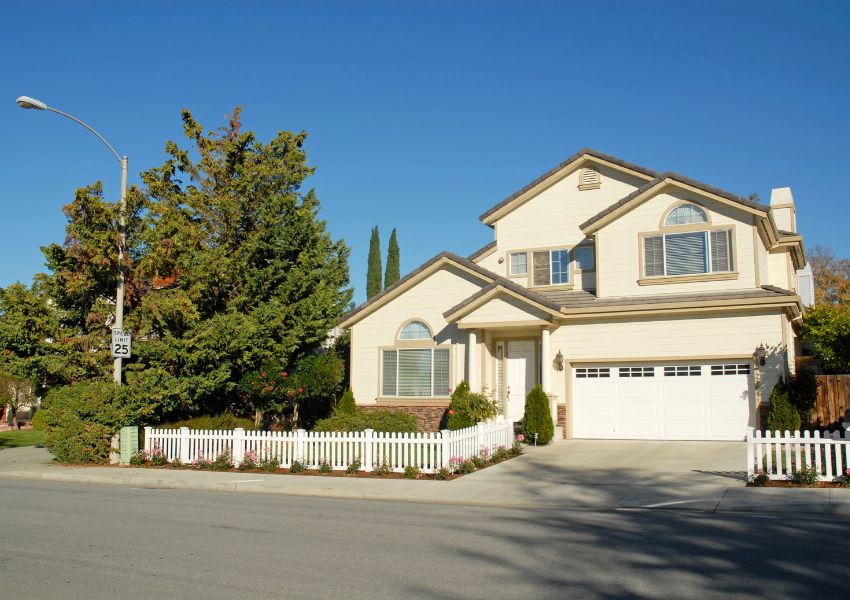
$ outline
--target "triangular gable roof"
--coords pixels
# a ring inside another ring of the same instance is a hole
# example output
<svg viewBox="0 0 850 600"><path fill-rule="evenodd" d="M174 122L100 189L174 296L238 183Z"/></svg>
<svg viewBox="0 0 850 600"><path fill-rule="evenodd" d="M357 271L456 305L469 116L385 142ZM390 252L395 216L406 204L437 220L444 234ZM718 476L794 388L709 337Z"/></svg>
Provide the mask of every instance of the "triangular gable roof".
<svg viewBox="0 0 850 600"><path fill-rule="evenodd" d="M485 283L501 279L498 275L466 259L452 253L444 251L430 259L398 281L351 311L342 316L340 327L348 328L381 306L399 295L413 285L446 265L450 264L481 278Z"/></svg>
<svg viewBox="0 0 850 600"><path fill-rule="evenodd" d="M505 294L539 310L554 315L560 314L561 305L506 279L500 277L495 281L487 285L477 292L443 313L443 317L448 321L453 321L473 311L501 294Z"/></svg>
<svg viewBox="0 0 850 600"><path fill-rule="evenodd" d="M564 175L579 167L586 162L595 162L629 172L645 179L650 179L658 176L657 172L589 148L583 148L524 187L495 205L479 217L482 222L489 225L502 216L510 212L538 193L561 179L560 175Z"/></svg>
<svg viewBox="0 0 850 600"><path fill-rule="evenodd" d="M663 187L670 185L700 193L729 205L735 206L764 218L769 218L770 207L744 198L720 189L672 172L665 172L630 194L589 219L579 226L583 233L591 235L603 227L641 204L646 200L653 196L653 192Z"/></svg>

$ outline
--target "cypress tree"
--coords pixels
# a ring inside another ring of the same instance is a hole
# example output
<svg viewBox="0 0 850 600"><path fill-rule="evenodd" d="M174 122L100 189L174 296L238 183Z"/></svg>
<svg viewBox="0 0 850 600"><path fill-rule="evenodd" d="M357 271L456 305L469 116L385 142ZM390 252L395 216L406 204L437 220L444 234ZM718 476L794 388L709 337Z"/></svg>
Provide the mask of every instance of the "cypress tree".
<svg viewBox="0 0 850 600"><path fill-rule="evenodd" d="M791 404L787 384L781 378L773 389L770 398L770 402L767 413L766 424L769 431L783 431L787 430L792 431L799 430L801 423L801 419L799 414L795 407Z"/></svg>
<svg viewBox="0 0 850 600"><path fill-rule="evenodd" d="M384 282L384 288L389 287L400 279L400 256L396 230L395 227L392 231L389 243Z"/></svg>
<svg viewBox="0 0 850 600"><path fill-rule="evenodd" d="M356 413L356 402L353 393L350 389L346 389L343 394L337 406L336 411L336 415L352 415Z"/></svg>
<svg viewBox="0 0 850 600"><path fill-rule="evenodd" d="M538 433L537 443L540 445L545 445L549 443L554 435L554 426L549 409L549 402L548 398L539 385L532 389L526 399L525 412L521 424L523 434L527 443L534 443L534 434Z"/></svg>
<svg viewBox="0 0 850 600"><path fill-rule="evenodd" d="M368 299L381 292L382 288L381 283L381 278L382 270L378 227L376 225L372 231L369 250L368 259L366 290L366 295Z"/></svg>

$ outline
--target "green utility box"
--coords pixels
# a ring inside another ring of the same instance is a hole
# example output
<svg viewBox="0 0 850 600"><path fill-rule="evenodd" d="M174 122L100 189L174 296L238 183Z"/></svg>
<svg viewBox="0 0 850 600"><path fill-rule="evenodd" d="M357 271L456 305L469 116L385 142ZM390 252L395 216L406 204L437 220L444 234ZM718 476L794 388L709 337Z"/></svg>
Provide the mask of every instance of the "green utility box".
<svg viewBox="0 0 850 600"><path fill-rule="evenodd" d="M130 464L131 457L139 451L139 432L138 427L134 426L121 428L119 436L120 458L120 464Z"/></svg>

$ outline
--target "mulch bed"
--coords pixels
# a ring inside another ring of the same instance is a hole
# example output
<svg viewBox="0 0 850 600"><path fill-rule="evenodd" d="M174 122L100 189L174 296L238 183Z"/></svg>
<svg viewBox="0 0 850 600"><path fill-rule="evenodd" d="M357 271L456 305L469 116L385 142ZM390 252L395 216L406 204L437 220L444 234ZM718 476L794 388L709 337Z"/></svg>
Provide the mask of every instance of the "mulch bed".
<svg viewBox="0 0 850 600"><path fill-rule="evenodd" d="M808 485L799 484L792 481L772 480L764 485L758 485L751 482L747 482L747 487L770 487L793 488L845 488L850 489L850 487L838 482L820 482Z"/></svg>

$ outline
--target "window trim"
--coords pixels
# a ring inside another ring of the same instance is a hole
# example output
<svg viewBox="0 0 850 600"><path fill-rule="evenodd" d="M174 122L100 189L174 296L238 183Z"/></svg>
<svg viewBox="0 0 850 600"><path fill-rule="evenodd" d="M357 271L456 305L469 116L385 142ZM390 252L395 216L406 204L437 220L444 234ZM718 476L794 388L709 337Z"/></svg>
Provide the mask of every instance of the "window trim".
<svg viewBox="0 0 850 600"><path fill-rule="evenodd" d="M647 285L682 282L738 279L737 259L736 228L734 224L708 226L704 224L663 227L660 231L642 232L638 234L638 271L640 275L638 285ZM664 263L665 275L646 275L645 248L645 239L653 237L663 237L672 234L704 232L708 251L708 268L712 268L710 247L711 243L710 233L716 231L728 231L730 270L676 275L667 275L666 242L663 242Z"/></svg>
<svg viewBox="0 0 850 600"><path fill-rule="evenodd" d="M672 205L664 214L659 224L659 229L674 228L678 229L683 227L694 226L703 228L712 225L710 213L707 208L693 201L681 201ZM694 206L704 214L706 218L705 222L682 224L667 224L667 220L672 212L684 206Z"/></svg>
<svg viewBox="0 0 850 600"><path fill-rule="evenodd" d="M433 329L425 319L419 318L413 318L403 322L396 332L395 341L402 344L414 342L422 342L423 340L432 341L434 336ZM417 322L422 323L427 329L429 333L429 336L421 338L409 338L401 339L401 334L406 327Z"/></svg>
<svg viewBox="0 0 850 600"><path fill-rule="evenodd" d="M529 256L530 252L527 250L519 250L515 251L507 251L507 273L509 278L521 278L529 276ZM526 270L523 272L512 273L512 261L511 259L513 255L519 255L524 253L526 257Z"/></svg>

